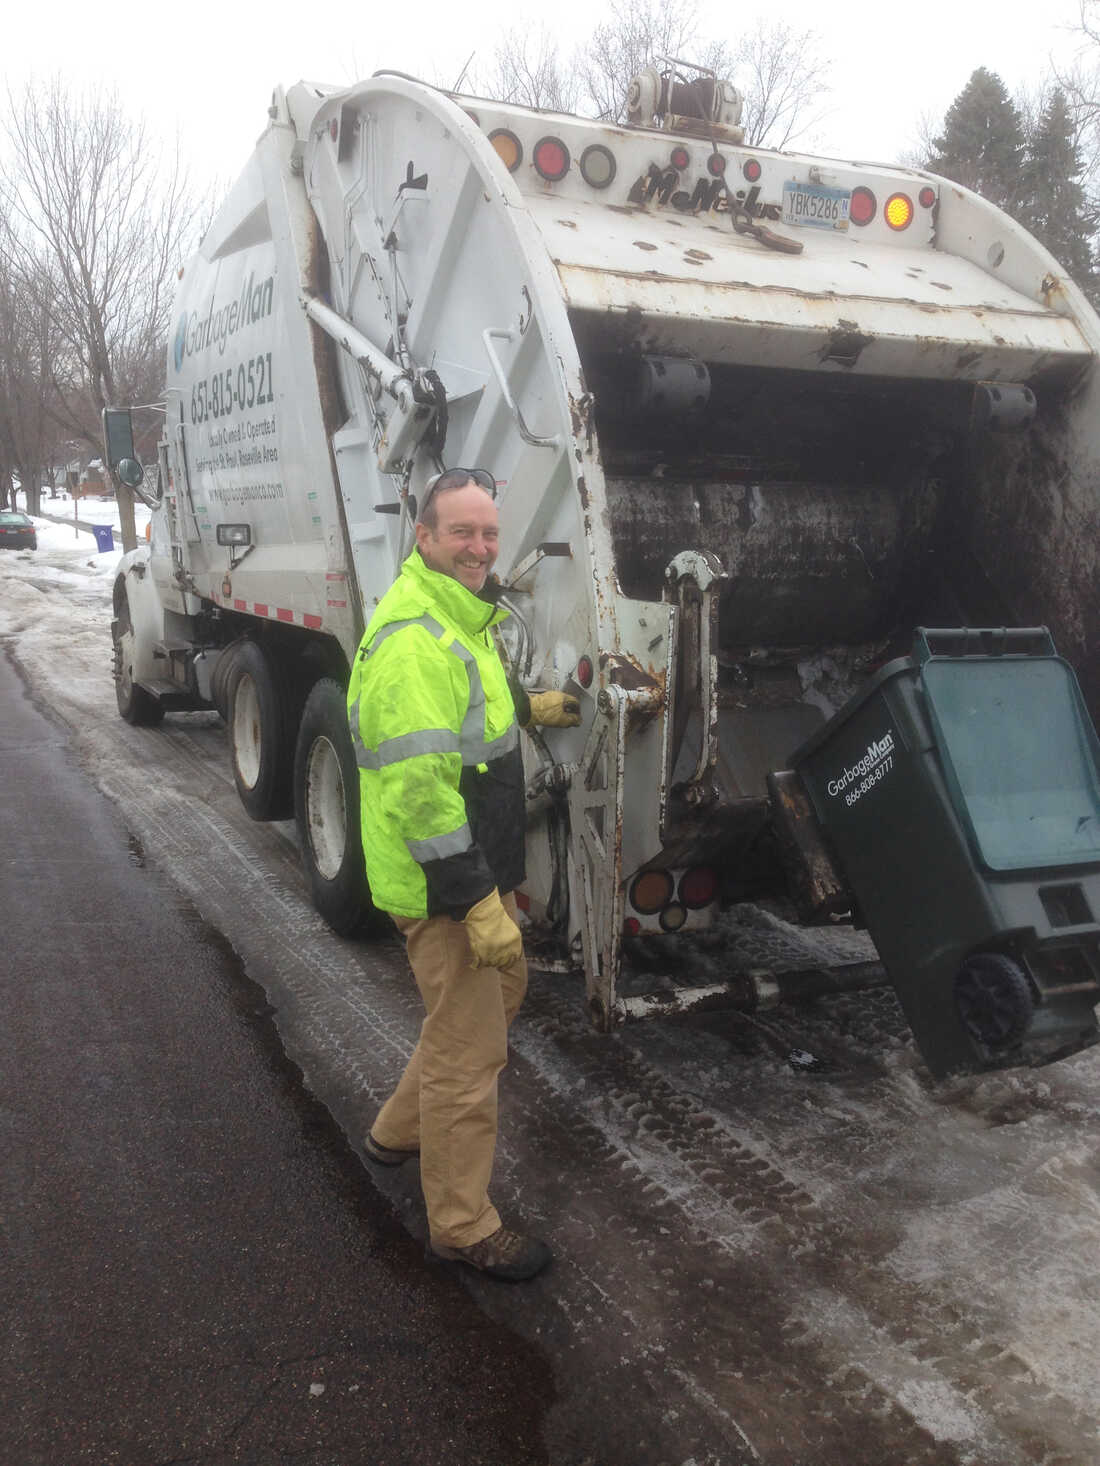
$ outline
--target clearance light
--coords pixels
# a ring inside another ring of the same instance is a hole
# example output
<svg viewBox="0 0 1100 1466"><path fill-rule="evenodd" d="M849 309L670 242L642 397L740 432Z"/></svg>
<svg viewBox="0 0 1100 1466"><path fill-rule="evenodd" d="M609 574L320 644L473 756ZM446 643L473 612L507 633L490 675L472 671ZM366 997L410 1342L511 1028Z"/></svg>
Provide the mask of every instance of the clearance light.
<svg viewBox="0 0 1100 1466"><path fill-rule="evenodd" d="M522 161L523 155L522 145L516 135L507 129L497 129L489 134L489 141L510 173L515 172Z"/></svg>
<svg viewBox="0 0 1100 1466"><path fill-rule="evenodd" d="M920 191L918 197L918 201L922 207L927 208L932 207L936 200L936 192L931 186L925 186Z"/></svg>
<svg viewBox="0 0 1100 1466"><path fill-rule="evenodd" d="M579 161L580 172L586 183L597 189L607 188L614 179L616 172L616 162L610 150L601 144L593 144L585 149Z"/></svg>
<svg viewBox="0 0 1100 1466"><path fill-rule="evenodd" d="M690 162L690 156L687 150L682 147L676 147L672 150L671 157L671 166L675 169L682 171L688 167Z"/></svg>
<svg viewBox="0 0 1100 1466"><path fill-rule="evenodd" d="M630 936L637 935L641 930L641 922L635 917L629 917L625 919L623 929L625 935Z"/></svg>
<svg viewBox="0 0 1100 1466"><path fill-rule="evenodd" d="M758 160L754 159L747 159L742 166L742 173L746 180L750 182L755 182L760 179L762 172L762 167Z"/></svg>
<svg viewBox="0 0 1100 1466"><path fill-rule="evenodd" d="M688 913L685 907L678 903L671 903L660 913L659 923L663 930L670 932L680 930L687 920Z"/></svg>
<svg viewBox="0 0 1100 1466"><path fill-rule="evenodd" d="M871 222L877 211L877 201L873 191L860 185L852 191L849 208L849 219L852 224L863 226Z"/></svg>
<svg viewBox="0 0 1100 1466"><path fill-rule="evenodd" d="M536 144L533 155L533 162L536 170L547 182L558 182L566 176L570 167L570 155L567 147L560 139L548 136L543 138Z"/></svg>
<svg viewBox="0 0 1100 1466"><path fill-rule="evenodd" d="M641 874L635 880L630 891L630 901L632 906L644 915L651 915L660 911L671 900L673 893L673 878L666 870L652 870Z"/></svg>
<svg viewBox="0 0 1100 1466"><path fill-rule="evenodd" d="M726 160L720 153L712 152L709 156L707 162L708 171L715 177L719 177L723 176L726 170Z"/></svg>
<svg viewBox="0 0 1100 1466"><path fill-rule="evenodd" d="M888 226L893 230L900 231L908 227L912 220L914 212L914 208L911 198L901 193L896 193L889 198L884 207L884 217Z"/></svg>
<svg viewBox="0 0 1100 1466"><path fill-rule="evenodd" d="M582 688L587 688L591 685L593 678L593 664L590 658L586 656L582 656L577 663L576 678Z"/></svg>
<svg viewBox="0 0 1100 1466"><path fill-rule="evenodd" d="M680 880L678 895L681 902L690 910L699 909L710 904L716 899L718 891L718 879L713 867L701 866L688 870Z"/></svg>

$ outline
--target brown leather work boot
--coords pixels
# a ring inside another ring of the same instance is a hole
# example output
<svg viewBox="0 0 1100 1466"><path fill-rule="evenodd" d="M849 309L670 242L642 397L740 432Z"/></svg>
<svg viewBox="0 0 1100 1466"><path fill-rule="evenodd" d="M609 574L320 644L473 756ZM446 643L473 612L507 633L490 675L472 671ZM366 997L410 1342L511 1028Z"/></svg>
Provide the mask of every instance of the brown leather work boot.
<svg viewBox="0 0 1100 1466"><path fill-rule="evenodd" d="M537 1239L513 1232L502 1226L487 1237L467 1247L461 1248L432 1243L432 1251L441 1258L462 1262L491 1277L509 1281L529 1280L548 1265L553 1255L547 1244Z"/></svg>

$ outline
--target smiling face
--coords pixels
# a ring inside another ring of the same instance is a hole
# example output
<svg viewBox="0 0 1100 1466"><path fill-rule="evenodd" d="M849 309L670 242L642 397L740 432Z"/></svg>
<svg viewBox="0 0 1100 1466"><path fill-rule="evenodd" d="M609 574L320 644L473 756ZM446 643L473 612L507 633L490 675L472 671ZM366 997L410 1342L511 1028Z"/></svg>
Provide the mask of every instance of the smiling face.
<svg viewBox="0 0 1100 1466"><path fill-rule="evenodd" d="M417 543L422 557L429 568L457 580L473 593L480 591L497 557L498 549L498 516L496 506L486 491L471 481L465 487L434 494L431 502L433 524L418 522L416 526Z"/></svg>

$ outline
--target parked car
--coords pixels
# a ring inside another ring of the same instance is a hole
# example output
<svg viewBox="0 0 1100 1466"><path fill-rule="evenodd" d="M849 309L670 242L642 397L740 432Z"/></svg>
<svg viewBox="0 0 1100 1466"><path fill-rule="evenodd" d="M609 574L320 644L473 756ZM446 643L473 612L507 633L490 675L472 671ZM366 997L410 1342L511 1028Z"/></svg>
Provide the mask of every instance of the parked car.
<svg viewBox="0 0 1100 1466"><path fill-rule="evenodd" d="M37 533L35 525L31 518L23 512L18 511L0 510L0 548L22 548L37 549Z"/></svg>

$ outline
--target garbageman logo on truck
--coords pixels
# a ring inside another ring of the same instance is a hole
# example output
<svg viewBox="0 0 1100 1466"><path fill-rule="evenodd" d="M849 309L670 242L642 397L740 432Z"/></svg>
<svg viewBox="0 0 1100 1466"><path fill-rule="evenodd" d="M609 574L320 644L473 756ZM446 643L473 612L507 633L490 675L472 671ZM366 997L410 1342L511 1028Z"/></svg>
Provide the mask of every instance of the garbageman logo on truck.
<svg viewBox="0 0 1100 1466"><path fill-rule="evenodd" d="M174 361L177 372L181 369L185 357L217 345L218 355L223 355L229 336L271 314L273 303L274 275L256 283L254 274L250 274L244 284L239 298L215 311L212 293L205 318L197 311L181 314L174 341Z"/></svg>
<svg viewBox="0 0 1100 1466"><path fill-rule="evenodd" d="M894 738L892 730L886 730L881 737L870 742L863 756L827 784L827 791L830 797L837 797L844 792L846 805L852 805L873 788L889 773L893 766Z"/></svg>

